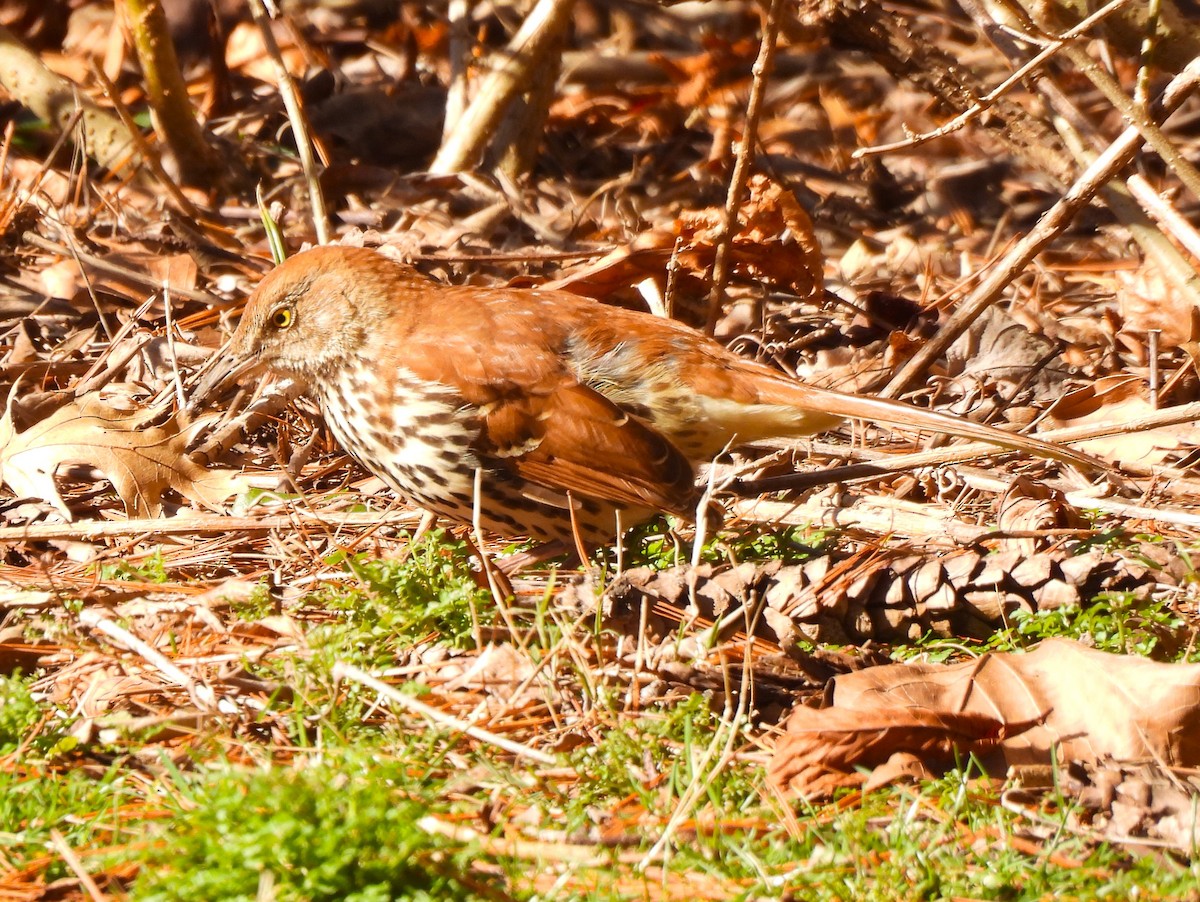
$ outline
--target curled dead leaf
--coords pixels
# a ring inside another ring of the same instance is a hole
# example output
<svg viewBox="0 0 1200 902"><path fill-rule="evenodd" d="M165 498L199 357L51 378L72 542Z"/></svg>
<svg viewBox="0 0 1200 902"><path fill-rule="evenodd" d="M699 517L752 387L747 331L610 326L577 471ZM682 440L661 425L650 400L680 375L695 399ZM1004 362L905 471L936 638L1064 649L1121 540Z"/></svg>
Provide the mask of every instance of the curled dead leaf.
<svg viewBox="0 0 1200 902"><path fill-rule="evenodd" d="M833 707L813 709L801 706L793 711L786 724L786 734L778 743L770 774L780 785L806 797L826 796L836 789L862 785L867 778L864 770L882 766L898 755L938 762L951 761L957 749L962 751L988 748L996 742L1002 726L997 719L985 714L883 707L866 710Z"/></svg>
<svg viewBox="0 0 1200 902"><path fill-rule="evenodd" d="M1116 272L1116 300L1124 324L1123 333L1137 333L1140 342L1144 343L1145 333L1156 329L1160 334L1160 348L1173 348L1200 337L1200 313L1193 304L1193 291L1182 290L1175 278L1151 257L1146 259L1135 272Z"/></svg>
<svg viewBox="0 0 1200 902"><path fill-rule="evenodd" d="M651 279L661 294L667 287L669 266L676 268L673 317L695 324L705 321L708 282L724 220L724 209L710 207L681 213L672 232L662 229L647 231L630 244L542 286L613 302L630 288ZM824 287L824 259L811 219L792 192L762 175L755 175L748 184L750 194L735 225L730 256L735 271L782 286L799 297L817 296Z"/></svg>
<svg viewBox="0 0 1200 902"><path fill-rule="evenodd" d="M750 197L743 206L734 233L730 256L735 268L785 287L800 297L813 296L822 290L824 260L810 217L791 192L763 175L755 175L748 182ZM705 250L711 255L715 249L724 221L724 212L715 207L681 215L677 223L677 228L687 250L694 252Z"/></svg>

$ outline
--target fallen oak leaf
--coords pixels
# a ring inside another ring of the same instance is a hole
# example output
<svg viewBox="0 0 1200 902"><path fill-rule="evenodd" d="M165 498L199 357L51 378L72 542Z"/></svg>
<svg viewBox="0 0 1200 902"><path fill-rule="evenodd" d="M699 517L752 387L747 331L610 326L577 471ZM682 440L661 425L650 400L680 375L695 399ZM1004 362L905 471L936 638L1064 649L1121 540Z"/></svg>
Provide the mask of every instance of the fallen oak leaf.
<svg viewBox="0 0 1200 902"><path fill-rule="evenodd" d="M69 520L73 519L55 484L55 475L62 466L83 465L98 469L112 484L130 517L159 517L163 492L170 489L203 506L218 511L222 501L251 487L247 478L237 471L203 468L186 455L187 438L173 418L161 425L147 425L151 415L144 411L130 412L118 410L94 393L67 402L49 415L19 432L14 425L13 410L17 383L12 387L0 425L0 480L19 497L38 497L54 505Z"/></svg>

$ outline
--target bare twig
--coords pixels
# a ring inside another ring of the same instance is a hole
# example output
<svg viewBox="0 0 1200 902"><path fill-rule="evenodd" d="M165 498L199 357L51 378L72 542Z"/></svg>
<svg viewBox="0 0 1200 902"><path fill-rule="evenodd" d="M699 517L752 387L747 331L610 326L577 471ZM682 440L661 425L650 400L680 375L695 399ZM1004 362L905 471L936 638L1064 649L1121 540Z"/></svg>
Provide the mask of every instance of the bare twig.
<svg viewBox="0 0 1200 902"><path fill-rule="evenodd" d="M1150 187L1143 176L1134 174L1123 183L1112 180L1100 188L1105 203L1142 249L1148 258L1154 260L1165 278L1195 307L1200 308L1200 280L1195 267L1164 234L1165 228L1185 247L1189 247L1189 239L1197 237L1194 229L1178 216L1168 216L1169 207ZM1095 159L1095 152L1083 146L1083 137L1077 134L1065 117L1060 116L1055 123L1064 141L1083 166ZM1056 90L1049 93L1051 104L1058 110L1075 110L1070 100ZM1200 241L1192 240L1190 244L1200 250Z"/></svg>
<svg viewBox="0 0 1200 902"><path fill-rule="evenodd" d="M1148 112L1125 93L1116 79L1097 63L1083 48L1076 45L1069 45L1063 50L1072 61L1139 132L1142 138L1162 159L1194 196L1200 200L1200 170L1179 151L1157 123L1148 118Z"/></svg>
<svg viewBox="0 0 1200 902"><path fill-rule="evenodd" d="M1196 260L1200 262L1200 232L1178 210L1153 188L1144 176L1136 174L1127 179L1127 185L1134 198L1141 204L1142 208Z"/></svg>
<svg viewBox="0 0 1200 902"><path fill-rule="evenodd" d="M1033 57L1021 65L990 92L950 121L936 129L892 143L857 149L851 156L858 158L914 147L958 130L986 111L1000 98L1063 48L1066 43L1082 34L1116 10L1128 4L1129 0L1110 0L1110 2L1061 35L1058 39L1048 43Z"/></svg>
<svg viewBox="0 0 1200 902"><path fill-rule="evenodd" d="M196 220L200 219L198 211L176 183L164 169L155 150L146 145L127 107L121 99L119 92L101 68L93 65L91 70L114 109L132 137L142 159L182 212Z"/></svg>
<svg viewBox="0 0 1200 902"><path fill-rule="evenodd" d="M640 853L632 852L615 853L610 849L599 849L594 845L576 845L561 841L544 841L521 839L508 834L496 835L481 832L462 822L448 822L432 815L428 815L417 820L416 825L427 833L452 839L458 843L469 844L487 854L520 860L552 862L587 868L601 868L615 860L622 863L634 863L640 860Z"/></svg>
<svg viewBox="0 0 1200 902"><path fill-rule="evenodd" d="M81 860L68 843L63 835L56 829L52 829L50 833L51 844L67 866L79 881L84 890L93 902L105 902L106 897L84 866Z"/></svg>
<svg viewBox="0 0 1200 902"><path fill-rule="evenodd" d="M232 417L228 416L199 444L189 450L189 456L198 463L205 465L222 457L235 444L275 417L301 395L301 386L289 379L271 382L251 403ZM179 408L187 418L195 417L212 399L206 396L207 385L204 380L198 385L192 398ZM214 363L220 363L220 353L209 359Z"/></svg>
<svg viewBox="0 0 1200 902"><path fill-rule="evenodd" d="M198 708L204 711L218 710L220 700L211 687L193 678L151 645L117 624L94 608L84 608L78 616L80 622L101 632L114 641L139 655L158 670L166 679L187 691Z"/></svg>
<svg viewBox="0 0 1200 902"><path fill-rule="evenodd" d="M152 290L161 287L158 280L145 272L118 265L88 252L51 241L32 231L25 231L21 237L22 242L50 253L62 256L74 256L78 262L98 271L114 275ZM177 296L209 305L220 303L219 299L208 293L178 287L173 290Z"/></svg>
<svg viewBox="0 0 1200 902"><path fill-rule="evenodd" d="M435 723L451 731L464 734L482 742L495 746L520 757L524 757L549 766L558 763L554 757L526 746L447 714L397 690L388 684L351 664L339 661L333 665L332 673L335 679L345 678L361 684L380 694L400 707L423 716Z"/></svg>
<svg viewBox="0 0 1200 902"><path fill-rule="evenodd" d="M778 36L783 0L770 0L763 25L759 53L754 64L751 92L748 101L743 131L730 180L721 228L715 242L715 253L706 324L706 334L713 335L724 301L724 294L729 274L729 259L739 211L750 171L767 80L771 70Z"/></svg>
<svg viewBox="0 0 1200 902"><path fill-rule="evenodd" d="M332 234L322 189L320 183L307 120L299 93L282 57L280 49L272 31L270 18L262 0L250 0L250 10L261 32L264 44L275 67L279 89L288 115L308 188L318 243L325 244L331 240Z"/></svg>
<svg viewBox="0 0 1200 902"><path fill-rule="evenodd" d="M825 493L793 503L761 499L736 500L731 507L734 515L749 522L800 524L813 528L860 529L879 534L940 537L955 543L974 543L1011 534L1007 531L962 521L952 509L874 494L866 495L849 490L839 490L833 494ZM1086 492L1065 491L1062 496L1063 502L1079 510L1094 510L1126 518L1195 528L1200 526L1200 514L1171 509L1160 504L1153 507L1135 504L1115 498L1097 497ZM963 482L975 489L1001 493L1011 488L1011 480L1000 479L978 470L961 472ZM1064 530L1060 535L1089 535L1095 530Z"/></svg>
<svg viewBox="0 0 1200 902"><path fill-rule="evenodd" d="M456 129L468 102L471 46L470 15L473 0L449 0L447 11L449 34L448 56L451 69L444 116L442 143L445 144Z"/></svg>
<svg viewBox="0 0 1200 902"><path fill-rule="evenodd" d="M299 526L314 525L328 528L393 526L412 527L419 522L421 514L415 510L391 513L369 512L309 512L297 509L287 514L251 517L216 514L198 514L175 518L151 518L114 521L83 521L71 523L52 523L0 528L0 541L46 541L60 539L91 541L108 538L219 534L241 532L268 532L276 530L294 530Z"/></svg>
<svg viewBox="0 0 1200 902"><path fill-rule="evenodd" d="M160 0L123 0L152 111L155 128L177 166L180 179L190 185L205 185L220 177L222 170L220 159L200 126L188 95L162 5Z"/></svg>
<svg viewBox="0 0 1200 902"><path fill-rule="evenodd" d="M537 74L546 54L558 46L558 36L569 23L575 0L539 0L505 50L503 62L483 80L477 95L460 117L452 134L448 135L430 168L433 174L452 174L471 168L478 162L503 115L517 96L527 90Z"/></svg>
<svg viewBox="0 0 1200 902"><path fill-rule="evenodd" d="M1170 229L1181 243L1186 243L1182 235L1191 230L1181 225L1179 218L1167 223L1142 201L1140 208L1131 193L1141 199L1145 192L1135 190L1134 180L1146 187L1143 177L1134 174L1123 185L1114 179L1101 187L1100 193L1105 203L1149 257L1156 261L1164 274L1194 306L1200 305L1200 281L1194 268L1163 234L1163 228ZM1088 166L1103 148L1089 119L1078 110L1075 100L1052 79L1042 78L1035 84L1057 115L1053 120L1055 128L1081 168ZM1077 46L1072 46L1064 52L1095 81L1132 124L1142 123L1143 133L1176 160L1180 157L1164 138L1161 130L1150 122L1145 99L1130 101L1111 77ZM967 6L972 16L993 38L1000 50L1015 61L1020 50L1009 40L996 40L996 28L989 17L993 10L970 1ZM1076 33L1094 23L1098 16L1091 16L1062 37ZM1115 0L1099 12L1106 13L1118 6L1129 6L1127 0ZM1184 177L1195 169L1184 161L1180 172ZM1138 78L1139 90L1145 91L1144 79ZM1026 29L1036 29L1032 22L1026 22ZM1090 137L1091 150L1084 146Z"/></svg>
<svg viewBox="0 0 1200 902"><path fill-rule="evenodd" d="M1195 231L1182 221L1182 217L1165 215L1165 205L1141 176L1134 174L1123 185L1112 180L1099 189L1104 202L1149 257L1156 260L1165 277L1195 306L1200 306L1200 281L1194 268L1162 233L1166 229L1186 248ZM1187 184L1198 185L1200 180L1193 166L1182 157L1147 113L1145 65L1139 74L1138 89L1132 102L1112 77L1078 46L1064 48L1064 54L1089 77L1131 124L1139 126L1146 139L1171 165ZM1095 136L1091 120L1079 112L1074 100L1052 78L1037 79L1037 88L1057 114L1053 124L1080 167L1087 167L1105 146ZM977 23L995 39L997 30L990 18L994 8L968 1L966 6ZM1094 24L1101 13L1108 13L1118 6L1129 6L1128 0L1115 0L1094 16L1084 20L1062 36L1074 35ZM1015 60L1019 50L1012 41L994 41L1004 54ZM1026 31L1037 30L1033 22L1025 22ZM1062 40L1051 41L1049 46L1061 46ZM1091 141L1091 151L1083 146L1089 137Z"/></svg>
<svg viewBox="0 0 1200 902"><path fill-rule="evenodd" d="M936 537L948 543L973 543L989 532L990 528L962 521L950 507L917 503L885 495L865 494L851 490L840 489L835 492L823 492L796 502L761 499L739 499L731 504L731 514L742 522L766 524L811 524L813 528L835 528L841 530L860 530L876 534L897 537Z"/></svg>

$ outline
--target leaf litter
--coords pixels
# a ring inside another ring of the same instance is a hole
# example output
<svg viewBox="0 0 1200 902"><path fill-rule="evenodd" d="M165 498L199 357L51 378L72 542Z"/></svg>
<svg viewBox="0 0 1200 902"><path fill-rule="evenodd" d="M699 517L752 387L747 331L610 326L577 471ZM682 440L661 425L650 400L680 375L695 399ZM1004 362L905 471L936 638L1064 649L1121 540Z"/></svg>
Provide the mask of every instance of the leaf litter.
<svg viewBox="0 0 1200 902"><path fill-rule="evenodd" d="M757 831L781 839L792 819L820 821L889 781L934 777L969 753L1012 777L995 803L1019 814L1021 831L1003 841L1035 859L1059 854L1046 824L1057 791L1080 803L1065 825L1088 851L1105 842L1192 855L1194 665L1171 662L1190 655L1196 604L1189 556L1197 530L1190 424L1106 438L1102 454L1144 466L1138 504L1110 514L1081 512L1079 480L1035 462L936 467L827 491L798 540L760 550L748 539L799 509L792 497L743 506L708 563L683 563L665 533L648 537L659 558L612 577L526 570L511 577L512 598L473 601L502 618L475 617L465 647L387 621L372 670L420 686L432 707L563 761L523 771L567 798L587 791L584 759L569 758L678 707L695 691L749 737L712 761L756 765L786 806L741 820L703 800L689 810L641 749L626 760L668 804L635 795L594 804L591 829L569 835L531 799L467 770L457 791L473 805L433 826L483 843L499 825L509 854L533 863L520 886L585 892L587 878L545 865L545 856L617 856L614 886L639 895L724 898L758 884L748 876L636 866L655 840ZM203 464L187 454L221 427L121 399L167 397L195 379L205 354L164 355L162 344L212 350L269 254L251 191L220 196L206 221L161 211L163 191L48 163L48 136L33 129L31 146L6 145L3 377L8 400L0 428L0 475L6 488L0 532L0 658L6 673L27 672L46 712L3 763L21 781L114 765L136 783L211 760L214 740L230 764L309 762L293 718L320 680L304 669L362 616L387 616L363 590L371 582L345 562L412 555L389 499L333 445L308 405L267 407L250 433L235 428ZM551 111L537 186L426 173L438 132L425 122L394 147L370 129L428 94L414 72L450 71L442 24L407 4L388 28L295 12L306 29L279 36L295 76L318 49L343 80L305 84L333 158L323 175L350 241L388 243L447 281L553 285L641 308L648 298L703 323L737 125L758 44L758 13L747 2L698 41L684 10L648 10L639 27L651 55L583 40ZM828 51L828 24L795 22L786 30L759 134L762 157L733 229L731 293L717 333L772 362L831 386L877 386L937 332L954 300L1061 191L1034 163L977 126L867 162L852 156L865 141L899 140L939 125L927 97L883 66ZM1197 399L1192 302L1163 266L1131 253L1121 223L1094 211L1075 236L1010 282L1007 310L980 318L911 398L1020 427L1045 416L1064 428L1141 419ZM292 247L312 238L284 117L257 31L241 21L226 48L237 110L228 148L268 175ZM737 464L764 476L910 451L912 442L856 426L838 437ZM57 846L0 854L0 899L84 893ZM990 636L1074 616L1095 619L1084 643L1046 642L1028 654L985 650ZM891 650L934 637L956 647L959 663L892 663ZM421 735L431 723L372 703L359 724ZM1146 613L1108 646L1165 660L1092 652L1118 607ZM452 762L504 760L484 742L450 733L442 749ZM109 41L68 50L40 40L83 81ZM127 861L92 871L107 891L123 892L137 871ZM119 812L132 825L166 816L151 791ZM1150 398L1149 332L1160 330L1158 400ZM118 828L78 840L87 856L123 839ZM134 328L160 342L154 353L125 355ZM972 60L992 82L1005 68L979 45ZM256 527L223 528L234 497ZM328 710L353 706L354 690L337 683ZM158 519L168 507L196 524L191 534ZM141 81L125 78L124 102L142 103ZM662 741L693 769L707 759ZM127 534L88 531L128 517ZM199 61L195 86L219 88ZM840 798L823 809L810 800L836 790ZM1182 128L1170 140L1188 148L1195 138ZM349 129L344 112L371 109ZM985 159L983 174L955 166Z"/></svg>

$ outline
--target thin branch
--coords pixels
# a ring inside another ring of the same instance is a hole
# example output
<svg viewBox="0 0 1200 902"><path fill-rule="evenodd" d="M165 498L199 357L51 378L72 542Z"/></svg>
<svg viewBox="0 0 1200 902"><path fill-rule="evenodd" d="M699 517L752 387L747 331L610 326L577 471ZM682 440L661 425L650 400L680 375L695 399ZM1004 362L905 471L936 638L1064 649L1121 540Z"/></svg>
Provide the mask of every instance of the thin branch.
<svg viewBox="0 0 1200 902"><path fill-rule="evenodd" d="M51 844L67 866L75 875L89 898L95 902L106 902L106 897L84 866L80 858L70 846L63 835L56 829L51 829L50 834Z"/></svg>
<svg viewBox="0 0 1200 902"><path fill-rule="evenodd" d="M553 765L558 763L556 758L459 719L398 691L393 687L355 666L339 660L334 664L332 672L335 679L345 678L366 686L404 709L421 715L451 731L464 734L482 742L495 746L520 757L525 757L542 764Z"/></svg>
<svg viewBox="0 0 1200 902"><path fill-rule="evenodd" d="M127 537L146 538L179 535L198 535L248 532L293 531L306 525L314 525L334 529L346 527L415 526L421 518L420 512L407 510L393 513L375 512L312 512L296 509L287 514L252 517L218 514L194 513L186 517L133 519L114 521L82 521L70 523L48 523L0 528L0 541L31 542L69 539L83 541Z"/></svg>
<svg viewBox="0 0 1200 902"><path fill-rule="evenodd" d="M948 122L936 129L892 143L856 149L852 155L855 159L914 147L951 133L960 129L987 110L1008 91L1023 80L1063 48L1065 44L1082 34L1113 12L1128 4L1129 0L1112 0L1110 2L1061 35L1058 39L1048 43L1033 57L1024 63L985 96Z"/></svg>
<svg viewBox="0 0 1200 902"><path fill-rule="evenodd" d="M445 109L442 143L446 143L455 131L468 103L471 46L470 15L473 0L449 0L447 14L449 31L448 54L451 70Z"/></svg>
<svg viewBox="0 0 1200 902"><path fill-rule="evenodd" d="M163 167L155 150L147 145L142 137L128 108L121 98L118 90L102 69L92 64L91 70L118 116L129 131L144 162L166 190L179 209L194 220L200 221L199 212Z"/></svg>
<svg viewBox="0 0 1200 902"><path fill-rule="evenodd" d="M125 0L124 5L145 82L155 128L178 168L178 177L188 185L208 185L223 174L220 158L208 140L196 117L179 64L161 0Z"/></svg>
<svg viewBox="0 0 1200 902"><path fill-rule="evenodd" d="M285 63L271 27L271 20L262 0L250 0L250 11L260 31L269 56L275 66L279 90L287 112L308 188L315 230L319 244L328 244L332 236L327 210L320 182L307 119L299 93Z"/></svg>
<svg viewBox="0 0 1200 902"><path fill-rule="evenodd" d="M715 242L715 254L706 325L706 334L713 334L722 309L729 272L729 260L739 211L750 171L767 80L772 67L779 30L783 0L770 0L763 26L759 53L754 64L751 91L748 101L742 137L731 176L721 228Z"/></svg>
<svg viewBox="0 0 1200 902"><path fill-rule="evenodd" d="M1194 196L1200 200L1200 170L1179 151L1157 123L1148 118L1147 112L1123 91L1116 79L1098 64L1083 48L1076 45L1069 45L1063 50L1068 57L1140 133L1142 138L1162 159Z"/></svg>
<svg viewBox="0 0 1200 902"><path fill-rule="evenodd" d="M218 697L211 687L193 678L150 644L114 622L95 608L85 608L77 615L81 624L96 629L120 645L137 654L154 667L169 681L186 690L198 708L204 711L217 711L223 699Z"/></svg>
<svg viewBox="0 0 1200 902"><path fill-rule="evenodd" d="M1153 188L1145 177L1136 173L1126 181L1130 191L1148 214L1158 222L1161 227L1180 243L1196 261L1200 261L1200 232L1178 210Z"/></svg>
<svg viewBox="0 0 1200 902"><path fill-rule="evenodd" d="M476 165L505 113L516 98L527 90L537 75L545 55L558 47L558 37L569 23L575 0L539 0L503 53L506 59L489 75L484 78L477 95L459 119L452 134L448 135L430 168L430 173L443 175L461 172Z"/></svg>

